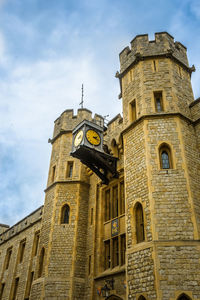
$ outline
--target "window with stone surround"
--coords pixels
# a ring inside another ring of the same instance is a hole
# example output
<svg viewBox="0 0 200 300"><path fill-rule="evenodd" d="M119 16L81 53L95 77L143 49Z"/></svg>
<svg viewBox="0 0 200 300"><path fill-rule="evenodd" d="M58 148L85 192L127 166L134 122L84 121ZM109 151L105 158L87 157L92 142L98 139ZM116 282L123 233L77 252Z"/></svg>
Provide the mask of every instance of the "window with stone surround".
<svg viewBox="0 0 200 300"><path fill-rule="evenodd" d="M72 161L68 161L67 165L66 176L68 178L72 178L73 174L73 163L75 162Z"/></svg>
<svg viewBox="0 0 200 300"><path fill-rule="evenodd" d="M16 279L15 277L13 292L13 294L11 298L13 300L15 300L17 296L17 292L19 283L19 277L17 277Z"/></svg>
<svg viewBox="0 0 200 300"><path fill-rule="evenodd" d="M157 64L156 60L153 60L153 71L156 72L157 72Z"/></svg>
<svg viewBox="0 0 200 300"><path fill-rule="evenodd" d="M0 299L2 299L5 287L5 283L1 283L0 292Z"/></svg>
<svg viewBox="0 0 200 300"><path fill-rule="evenodd" d="M5 261L5 269L8 269L11 257L12 253L12 247L8 249L7 250Z"/></svg>
<svg viewBox="0 0 200 300"><path fill-rule="evenodd" d="M44 265L44 261L45 251L44 246L41 250L39 260L38 276L38 278L42 276L43 272Z"/></svg>
<svg viewBox="0 0 200 300"><path fill-rule="evenodd" d="M32 285L34 276L34 272L30 272L28 278L26 290L26 296L25 300L28 300L30 295Z"/></svg>
<svg viewBox="0 0 200 300"><path fill-rule="evenodd" d="M91 208L90 213L90 225L93 225L93 208Z"/></svg>
<svg viewBox="0 0 200 300"><path fill-rule="evenodd" d="M52 168L51 179L52 184L53 183L55 179L56 168L55 164Z"/></svg>
<svg viewBox="0 0 200 300"><path fill-rule="evenodd" d="M129 103L129 119L130 123L134 122L136 119L136 100L134 99L133 101Z"/></svg>
<svg viewBox="0 0 200 300"><path fill-rule="evenodd" d="M89 255L88 266L88 275L92 274L91 273L91 255Z"/></svg>
<svg viewBox="0 0 200 300"><path fill-rule="evenodd" d="M161 90L160 92L154 92L154 98L155 108L156 112L162 112L164 110L163 107L163 98Z"/></svg>
<svg viewBox="0 0 200 300"><path fill-rule="evenodd" d="M124 181L120 181L116 184L114 184L110 187L105 190L104 191L104 196L105 212L104 216L105 222L124 214L125 212L125 206L124 187Z"/></svg>
<svg viewBox="0 0 200 300"><path fill-rule="evenodd" d="M137 243L143 242L145 240L144 227L144 221L143 208L141 204L141 203L138 202L135 206L135 216L136 232L136 239Z"/></svg>
<svg viewBox="0 0 200 300"><path fill-rule="evenodd" d="M119 180L107 188L103 191L104 213L104 269L115 268L113 267L124 265L125 263L126 240L125 231L125 208L124 185L124 180Z"/></svg>
<svg viewBox="0 0 200 300"><path fill-rule="evenodd" d="M159 151L160 167L162 169L171 169L172 167L172 163L171 150L169 146L168 145L164 143L165 144L163 144L159 147Z"/></svg>
<svg viewBox="0 0 200 300"><path fill-rule="evenodd" d="M70 208L68 204L66 204L62 207L61 212L61 224L69 224L70 210Z"/></svg>
<svg viewBox="0 0 200 300"><path fill-rule="evenodd" d="M39 243L40 233L38 230L35 234L33 246L33 256L36 256L37 255L38 247Z"/></svg>
<svg viewBox="0 0 200 300"><path fill-rule="evenodd" d="M24 255L26 243L26 240L24 240L20 242L19 251L19 263L22 263Z"/></svg>

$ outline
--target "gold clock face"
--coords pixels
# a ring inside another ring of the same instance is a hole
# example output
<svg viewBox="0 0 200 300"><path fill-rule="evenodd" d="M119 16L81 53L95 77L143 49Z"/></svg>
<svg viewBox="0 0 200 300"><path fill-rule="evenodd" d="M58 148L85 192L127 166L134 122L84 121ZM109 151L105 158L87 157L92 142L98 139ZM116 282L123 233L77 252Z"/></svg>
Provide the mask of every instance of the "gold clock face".
<svg viewBox="0 0 200 300"><path fill-rule="evenodd" d="M75 147L79 146L82 141L83 137L83 130L80 130L76 135L74 141L74 145Z"/></svg>
<svg viewBox="0 0 200 300"><path fill-rule="evenodd" d="M93 145L98 146L100 144L101 140L100 136L95 130L89 129L86 133L86 137L89 143Z"/></svg>

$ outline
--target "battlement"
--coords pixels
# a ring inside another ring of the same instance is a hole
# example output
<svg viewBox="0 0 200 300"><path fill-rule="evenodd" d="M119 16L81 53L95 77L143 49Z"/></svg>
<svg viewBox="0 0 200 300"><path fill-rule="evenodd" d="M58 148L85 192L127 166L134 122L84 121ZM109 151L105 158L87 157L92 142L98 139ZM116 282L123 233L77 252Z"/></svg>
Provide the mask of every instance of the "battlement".
<svg viewBox="0 0 200 300"><path fill-rule="evenodd" d="M131 48L127 47L123 49L119 56L120 58L120 62L121 68L120 72L122 73L132 64L137 62L141 59L150 57L163 56L172 56L183 64L188 68L189 68L187 56L187 51L186 47L179 42L175 42L173 37L169 33L165 32L155 33L155 40L149 40L148 34L141 35L137 35L131 42Z"/></svg>
<svg viewBox="0 0 200 300"><path fill-rule="evenodd" d="M72 109L65 110L60 116L60 117L56 119L54 123L55 123L53 137L54 139L60 132L65 131L71 131L82 121L86 119L87 120L95 123L101 126L102 128L104 125L104 119L101 115L95 114L93 118L92 116L92 112L89 110L85 108L82 108L77 110L77 115L74 115L74 110Z"/></svg>
<svg viewBox="0 0 200 300"><path fill-rule="evenodd" d="M0 224L0 234L7 230L9 227L9 225L4 224Z"/></svg>
<svg viewBox="0 0 200 300"><path fill-rule="evenodd" d="M18 234L22 231L33 225L35 223L41 220L41 219L43 212L43 206L41 206L23 219L11 227L7 226L9 225L0 224L0 227L4 226L3 227L6 229L1 232L0 235L0 245L14 236Z"/></svg>

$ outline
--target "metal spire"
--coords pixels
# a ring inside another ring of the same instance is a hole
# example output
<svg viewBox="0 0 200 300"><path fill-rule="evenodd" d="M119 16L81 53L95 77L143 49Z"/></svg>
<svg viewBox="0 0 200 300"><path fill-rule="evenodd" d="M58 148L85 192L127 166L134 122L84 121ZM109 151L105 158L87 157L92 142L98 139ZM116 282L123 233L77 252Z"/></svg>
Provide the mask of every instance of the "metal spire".
<svg viewBox="0 0 200 300"><path fill-rule="evenodd" d="M81 101L79 105L81 105L81 108L83 108L83 98L84 94L83 91L84 93L83 85L82 83L82 86L81 91L82 89Z"/></svg>

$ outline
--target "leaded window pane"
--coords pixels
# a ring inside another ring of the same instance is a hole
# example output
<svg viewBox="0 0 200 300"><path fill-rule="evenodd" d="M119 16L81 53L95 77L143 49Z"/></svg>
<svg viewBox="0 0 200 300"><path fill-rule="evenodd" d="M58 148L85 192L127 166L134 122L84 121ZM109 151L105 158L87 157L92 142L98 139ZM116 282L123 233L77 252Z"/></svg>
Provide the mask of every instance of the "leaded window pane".
<svg viewBox="0 0 200 300"><path fill-rule="evenodd" d="M162 168L165 169L169 169L170 168L169 159L168 153L165 151L163 151L161 155L162 163Z"/></svg>

